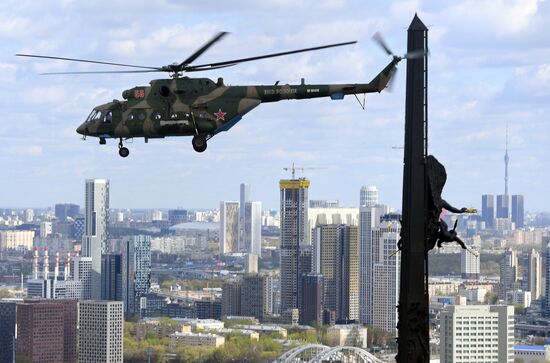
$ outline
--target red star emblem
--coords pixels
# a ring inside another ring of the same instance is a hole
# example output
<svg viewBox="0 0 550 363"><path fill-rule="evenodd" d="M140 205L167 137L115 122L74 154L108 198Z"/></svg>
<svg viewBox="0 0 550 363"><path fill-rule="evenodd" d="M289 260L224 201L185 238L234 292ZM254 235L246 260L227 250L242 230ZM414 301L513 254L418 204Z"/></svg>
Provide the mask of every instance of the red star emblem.
<svg viewBox="0 0 550 363"><path fill-rule="evenodd" d="M225 116L227 112L223 112L220 107L218 112L214 114L216 117L216 121L221 121L219 120L225 121Z"/></svg>

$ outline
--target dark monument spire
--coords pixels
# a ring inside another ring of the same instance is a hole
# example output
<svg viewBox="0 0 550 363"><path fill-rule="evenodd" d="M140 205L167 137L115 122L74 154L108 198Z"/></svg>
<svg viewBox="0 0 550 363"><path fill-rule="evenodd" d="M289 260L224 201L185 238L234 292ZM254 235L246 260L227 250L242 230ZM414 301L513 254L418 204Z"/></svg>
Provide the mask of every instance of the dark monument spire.
<svg viewBox="0 0 550 363"><path fill-rule="evenodd" d="M398 353L395 360L399 363L429 363L429 357L428 276L427 242L428 200L428 188L426 166L428 139L428 105L427 90L428 72L427 53L428 47L427 28L416 14L408 29L408 44L407 53L421 50L425 56L407 60L405 127L402 221L401 239L402 253L398 315Z"/></svg>

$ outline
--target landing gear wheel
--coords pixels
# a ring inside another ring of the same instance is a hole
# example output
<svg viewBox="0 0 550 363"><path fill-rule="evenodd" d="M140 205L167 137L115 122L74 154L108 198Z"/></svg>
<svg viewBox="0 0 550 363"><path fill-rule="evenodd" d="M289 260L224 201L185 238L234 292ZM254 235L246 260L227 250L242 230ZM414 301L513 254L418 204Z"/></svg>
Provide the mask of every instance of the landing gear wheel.
<svg viewBox="0 0 550 363"><path fill-rule="evenodd" d="M101 145L105 145L106 143L106 139L104 137L100 137L99 140L99 144Z"/></svg>
<svg viewBox="0 0 550 363"><path fill-rule="evenodd" d="M192 145L195 151L198 152L204 152L207 148L207 141L205 136L203 135L195 135L192 140Z"/></svg>
<svg viewBox="0 0 550 363"><path fill-rule="evenodd" d="M121 147L120 149L119 147L119 154L120 156L125 158L126 157L129 155L129 149L125 147Z"/></svg>

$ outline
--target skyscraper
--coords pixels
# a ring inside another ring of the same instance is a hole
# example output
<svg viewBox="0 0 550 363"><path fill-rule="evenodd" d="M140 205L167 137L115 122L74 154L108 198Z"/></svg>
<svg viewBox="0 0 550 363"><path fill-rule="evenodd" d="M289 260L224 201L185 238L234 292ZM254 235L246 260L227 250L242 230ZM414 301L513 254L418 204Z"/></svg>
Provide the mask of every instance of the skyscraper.
<svg viewBox="0 0 550 363"><path fill-rule="evenodd" d="M359 316L359 244L357 232L357 226L336 225L320 225L315 228L313 240L312 272L323 276L323 308L336 312L336 320L357 320Z"/></svg>
<svg viewBox="0 0 550 363"><path fill-rule="evenodd" d="M77 300L35 300L17 304L17 360L37 362L62 362L77 363Z"/></svg>
<svg viewBox="0 0 550 363"><path fill-rule="evenodd" d="M378 190L376 186L362 186L360 192L360 207L373 207L377 205L378 203L378 199L379 195Z"/></svg>
<svg viewBox="0 0 550 363"><path fill-rule="evenodd" d="M223 254L234 253L239 251L239 202L223 201L220 204L220 253Z"/></svg>
<svg viewBox="0 0 550 363"><path fill-rule="evenodd" d="M266 276L255 274L244 276L241 286L241 314L244 316L253 316L260 320L263 320L266 310L265 298L266 280Z"/></svg>
<svg viewBox="0 0 550 363"><path fill-rule="evenodd" d="M240 186L239 212L239 243L237 249L239 251L246 248L245 236L245 213L246 203L250 201L250 184L245 183L241 183Z"/></svg>
<svg viewBox="0 0 550 363"><path fill-rule="evenodd" d="M504 300L506 296L507 291L519 288L517 285L519 275L518 259L516 251L510 248L508 248L504 253L503 257L500 263L500 286L499 297Z"/></svg>
<svg viewBox="0 0 550 363"><path fill-rule="evenodd" d="M105 252L105 248L107 237L107 229L109 217L109 181L105 179L88 179L85 183L85 231L82 242L82 256L92 258L91 285L91 294L93 299L101 299L101 257Z"/></svg>
<svg viewBox="0 0 550 363"><path fill-rule="evenodd" d="M308 179L301 178L301 179L280 180L281 232L281 242L280 246L281 262L281 311L283 312L288 309L299 308L299 303L298 294L301 283L301 267L299 263L300 250L300 246L306 243L307 236L308 210L308 190L310 183Z"/></svg>
<svg viewBox="0 0 550 363"><path fill-rule="evenodd" d="M261 256L261 240L262 236L261 231L261 212L262 214L261 202L257 201L249 202L245 202L244 215L243 224L244 222L243 235L243 243L241 246L245 252Z"/></svg>
<svg viewBox="0 0 550 363"><path fill-rule="evenodd" d="M490 229L494 228L495 211L494 210L494 195L482 195L482 219L485 223L486 228Z"/></svg>
<svg viewBox="0 0 550 363"><path fill-rule="evenodd" d="M11 363L15 361L16 325L16 302L8 302L0 301L0 348L0 362Z"/></svg>
<svg viewBox="0 0 550 363"><path fill-rule="evenodd" d="M368 207L364 206L360 207L359 218L360 269L359 284L360 282L360 322L364 324L372 325L372 309L373 257L372 233L373 229L377 227L380 221L380 217L390 210L387 206L380 205L375 207Z"/></svg>
<svg viewBox="0 0 550 363"><path fill-rule="evenodd" d="M372 325L386 331L395 331L397 323L397 307L399 299L400 273L400 259L401 255L399 253L389 256L397 250L397 243L400 238L400 215L396 214L386 214L380 218L380 222L372 232L372 264L373 268L372 277L372 316L367 320L372 320Z"/></svg>
<svg viewBox="0 0 550 363"><path fill-rule="evenodd" d="M312 272L312 273L302 275L302 289L301 291L302 297L301 301L302 305L300 309L300 323L304 325L310 325L315 323L320 326L322 322L324 306L323 301L323 276Z"/></svg>
<svg viewBox="0 0 550 363"><path fill-rule="evenodd" d="M241 316L241 284L239 281L225 282L222 287L222 317L231 316Z"/></svg>
<svg viewBox="0 0 550 363"><path fill-rule="evenodd" d="M123 363L123 325L124 321L123 302L117 301L90 301L80 301L79 348L79 363L94 363L98 362L113 363Z"/></svg>
<svg viewBox="0 0 550 363"><path fill-rule="evenodd" d="M101 287L102 292L101 295L102 300L123 301L123 288L122 265L122 255L117 254L102 255L102 271L101 278L102 282Z"/></svg>
<svg viewBox="0 0 550 363"><path fill-rule="evenodd" d="M480 257L473 254L468 250L461 249L461 275L463 279L479 279L480 275Z"/></svg>
<svg viewBox="0 0 550 363"><path fill-rule="evenodd" d="M497 213L496 217L499 218L510 218L509 209L509 204L510 206L509 200L509 196L507 195L497 195Z"/></svg>
<svg viewBox="0 0 550 363"><path fill-rule="evenodd" d="M485 363L514 363L514 356L512 346L514 342L514 307L503 305L496 306L480 305L474 305L462 306L449 306L441 313L440 346L440 362L443 363L460 361L466 363L483 361Z"/></svg>
<svg viewBox="0 0 550 363"><path fill-rule="evenodd" d="M532 300L536 300L540 298L542 294L542 259L540 253L534 249L529 250L526 272L527 274L527 284L526 289L531 292L531 296Z"/></svg>
<svg viewBox="0 0 550 363"><path fill-rule="evenodd" d="M516 227L517 228L523 228L524 226L524 196L522 195L512 195L511 216L513 224L514 222Z"/></svg>
<svg viewBox="0 0 550 363"><path fill-rule="evenodd" d="M546 317L550 317L550 244L549 242L543 250L545 262L545 268L544 272L545 280L545 295L542 301L543 302L542 307L542 314Z"/></svg>
<svg viewBox="0 0 550 363"><path fill-rule="evenodd" d="M151 240L150 236L142 235L128 237L124 243L123 265L122 263L123 294L124 306L125 311L128 315L135 314L140 312L140 297L149 292L151 281Z"/></svg>

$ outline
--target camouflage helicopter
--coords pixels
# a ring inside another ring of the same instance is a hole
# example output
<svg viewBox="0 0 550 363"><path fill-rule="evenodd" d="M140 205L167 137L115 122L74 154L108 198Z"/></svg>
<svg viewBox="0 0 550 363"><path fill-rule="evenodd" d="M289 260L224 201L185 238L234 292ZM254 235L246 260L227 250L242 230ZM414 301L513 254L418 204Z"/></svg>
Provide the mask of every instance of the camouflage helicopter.
<svg viewBox="0 0 550 363"><path fill-rule="evenodd" d="M99 144L105 144L108 138L118 139L119 155L126 158L129 154L129 149L123 146L123 140L143 137L146 143L149 139L173 136L192 136L192 145L195 151L202 152L206 150L208 140L218 133L229 130L245 115L261 103L292 99L305 99L323 97L334 99L343 99L345 95L352 95L380 92L386 87L396 70L396 66L402 59L417 56L413 54L407 54L401 57L393 54L377 33L374 38L393 59L370 83L350 84L305 84L303 78L299 85L279 85L278 81L273 85L227 86L222 78L218 78L216 82L208 78L196 78L184 77L182 73L213 70L251 61L354 44L356 41L333 44L220 62L197 65L191 64L213 45L228 33L220 32L203 46L182 62L159 67L154 67L61 57L25 54L15 54L19 56L89 63L135 68L131 70L42 73L47 75L58 74L142 73L159 72L168 72L171 78L151 80L148 86L140 86L128 89L122 92L123 101L115 100L95 107L86 119L75 131L84 137L90 136L99 138Z"/></svg>

